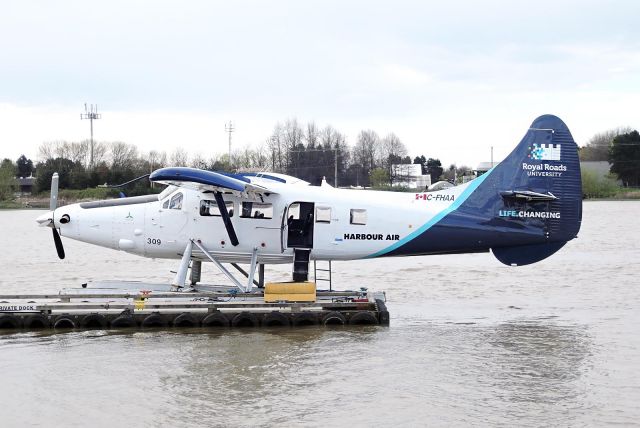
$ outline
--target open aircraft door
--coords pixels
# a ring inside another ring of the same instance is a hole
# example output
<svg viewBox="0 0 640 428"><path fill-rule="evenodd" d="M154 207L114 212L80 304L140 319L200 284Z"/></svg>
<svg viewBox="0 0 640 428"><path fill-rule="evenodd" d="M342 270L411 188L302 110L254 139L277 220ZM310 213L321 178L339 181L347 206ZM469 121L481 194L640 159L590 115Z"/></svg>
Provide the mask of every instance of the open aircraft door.
<svg viewBox="0 0 640 428"><path fill-rule="evenodd" d="M284 212L282 223L282 250L288 248L313 249L314 220L314 203L310 202L301 202L297 201L290 204Z"/></svg>

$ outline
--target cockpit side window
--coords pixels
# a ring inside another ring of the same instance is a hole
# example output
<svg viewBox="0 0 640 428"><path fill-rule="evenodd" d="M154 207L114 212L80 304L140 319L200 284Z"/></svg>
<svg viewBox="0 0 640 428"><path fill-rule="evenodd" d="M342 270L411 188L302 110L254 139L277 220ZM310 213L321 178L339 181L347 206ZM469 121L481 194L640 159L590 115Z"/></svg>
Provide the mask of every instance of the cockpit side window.
<svg viewBox="0 0 640 428"><path fill-rule="evenodd" d="M242 204L241 217L248 218L270 219L273 218L273 207L271 203L244 202Z"/></svg>
<svg viewBox="0 0 640 428"><path fill-rule="evenodd" d="M170 200L168 199L166 199L163 204L162 207L163 209L167 209L169 205Z"/></svg>
<svg viewBox="0 0 640 428"><path fill-rule="evenodd" d="M172 197L169 204L169 209L174 209L178 210L182 209L183 196L182 192L178 192L173 196Z"/></svg>
<svg viewBox="0 0 640 428"><path fill-rule="evenodd" d="M200 216L221 216L221 214L216 201L210 200L201 200L200 207ZM225 201L225 204L230 217L233 217L233 209L234 205L232 201Z"/></svg>

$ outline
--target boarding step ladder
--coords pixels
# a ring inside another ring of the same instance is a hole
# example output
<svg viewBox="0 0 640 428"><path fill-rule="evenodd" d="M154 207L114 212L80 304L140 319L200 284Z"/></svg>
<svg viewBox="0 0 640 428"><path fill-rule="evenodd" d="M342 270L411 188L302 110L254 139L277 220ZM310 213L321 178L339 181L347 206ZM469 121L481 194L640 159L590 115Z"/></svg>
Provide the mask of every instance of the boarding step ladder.
<svg viewBox="0 0 640 428"><path fill-rule="evenodd" d="M293 282L304 282L308 280L308 276L310 255L310 249L306 249L296 248L294 251L293 274Z"/></svg>
<svg viewBox="0 0 640 428"><path fill-rule="evenodd" d="M331 260L325 261L320 261L314 260L314 277L316 284L320 281L324 281L328 282L329 286L329 291L332 291L332 269ZM319 264L324 262L327 264L327 268L318 267L318 263ZM318 277L318 272L322 272L320 274L325 276ZM326 276L328 273L328 279Z"/></svg>

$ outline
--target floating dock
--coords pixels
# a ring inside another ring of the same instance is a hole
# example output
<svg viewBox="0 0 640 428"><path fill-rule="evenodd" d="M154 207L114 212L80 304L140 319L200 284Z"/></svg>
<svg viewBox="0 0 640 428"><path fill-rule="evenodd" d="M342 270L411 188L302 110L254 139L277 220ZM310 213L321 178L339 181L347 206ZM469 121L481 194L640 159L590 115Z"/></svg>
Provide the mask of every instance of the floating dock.
<svg viewBox="0 0 640 428"><path fill-rule="evenodd" d="M55 329L188 328L272 327L328 326L335 325L389 325L389 317L384 293L368 291L364 288L356 291L316 291L314 283L299 284L276 283L244 293L226 286L213 286L199 285L197 290L172 291L168 285L137 282L121 282L109 281L85 284L80 288L66 288L55 294L0 295L0 329L18 330ZM308 284L313 284L313 295L309 296Z"/></svg>

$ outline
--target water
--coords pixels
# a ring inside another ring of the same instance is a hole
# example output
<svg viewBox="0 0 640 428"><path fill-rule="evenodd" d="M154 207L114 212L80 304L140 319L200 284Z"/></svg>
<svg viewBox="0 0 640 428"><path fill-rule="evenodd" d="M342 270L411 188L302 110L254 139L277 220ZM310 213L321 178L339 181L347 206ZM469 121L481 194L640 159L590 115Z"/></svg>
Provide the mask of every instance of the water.
<svg viewBox="0 0 640 428"><path fill-rule="evenodd" d="M576 426L637 425L640 420L640 334L640 293L636 277L640 269L640 229L637 222L640 202L587 202L581 235L550 259L531 266L514 268L501 265L489 254L370 260L352 263L335 263L335 283L348 287L363 285L387 291L391 327L234 330L204 333L198 330L137 332L100 331L57 333L0 334L0 423L3 427L20 426L275 426L386 426ZM144 259L63 239L68 259L58 261L49 229L35 227L36 211L0 211L0 230L4 245L0 281L2 293L57 291L61 285L77 285L90 279L132 279L169 282L177 262ZM288 277L288 267L268 268L267 279L278 280ZM224 279L208 264L203 275L219 283Z"/></svg>

